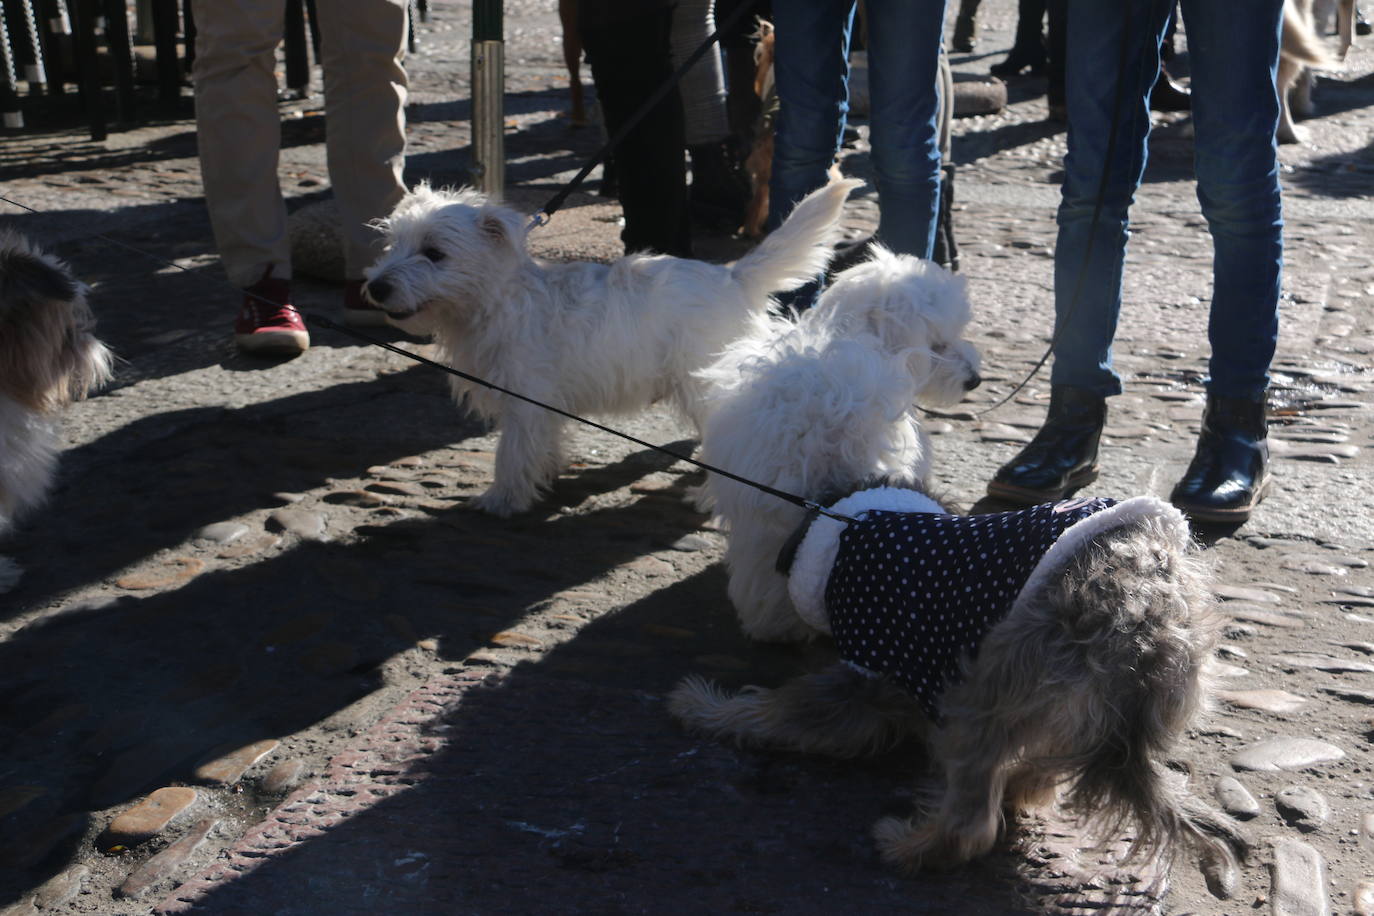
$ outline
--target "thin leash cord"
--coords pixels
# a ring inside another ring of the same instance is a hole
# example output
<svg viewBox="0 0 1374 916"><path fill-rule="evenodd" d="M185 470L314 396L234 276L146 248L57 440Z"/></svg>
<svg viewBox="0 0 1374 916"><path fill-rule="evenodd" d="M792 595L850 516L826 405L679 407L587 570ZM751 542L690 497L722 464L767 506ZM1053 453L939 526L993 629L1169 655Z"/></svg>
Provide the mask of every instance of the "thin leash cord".
<svg viewBox="0 0 1374 916"><path fill-rule="evenodd" d="M596 166L603 162L610 154L668 93L674 89L686 74L720 38L721 34L734 25L752 5L748 3L739 3L725 19L717 22L715 31L683 61L677 69L654 93L616 132L563 188L559 190L541 210L533 215L528 230L544 225Z"/></svg>
<svg viewBox="0 0 1374 916"><path fill-rule="evenodd" d="M1088 239L1069 302L1062 319L1057 320L1049 343L1045 351L1023 380L1006 395L990 407L973 413L974 420L983 417L1002 407L1027 386L1043 367L1053 353L1063 330L1070 322L1081 300L1087 271L1094 249L1110 173L1116 150L1117 136L1125 100L1125 73L1131 36L1130 22L1128 17L1123 26L1118 58L1118 77L1103 168L1090 221ZM946 412L930 410L916 405L920 411L931 416L945 416Z"/></svg>
<svg viewBox="0 0 1374 916"><path fill-rule="evenodd" d="M342 333L424 365L452 375L575 421L755 489L809 511L815 511L830 518L848 523L855 520L831 510L811 500L780 490L706 463L522 394L338 323L329 318L286 305L290 309L312 324ZM120 248L189 274L193 273L190 268L97 232L94 237ZM275 302L249 291L230 286L233 290L274 308L282 308L284 304ZM0 194L0 201L37 215L44 212ZM228 286L215 281L198 278L208 284Z"/></svg>

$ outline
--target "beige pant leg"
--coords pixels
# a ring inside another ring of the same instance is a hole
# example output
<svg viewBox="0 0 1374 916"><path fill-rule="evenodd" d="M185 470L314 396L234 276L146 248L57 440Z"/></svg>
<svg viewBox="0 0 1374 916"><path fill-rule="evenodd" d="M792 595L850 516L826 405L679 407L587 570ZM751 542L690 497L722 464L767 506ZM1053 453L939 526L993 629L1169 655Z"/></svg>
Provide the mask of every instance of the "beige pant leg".
<svg viewBox="0 0 1374 916"><path fill-rule="evenodd" d="M194 68L197 135L203 185L218 251L230 281L243 288L257 282L269 266L277 277L290 278L290 256L285 209L277 176L280 134L274 52L283 35L284 0L192 0L197 29Z"/></svg>
<svg viewBox="0 0 1374 916"><path fill-rule="evenodd" d="M407 8L403 0L316 0L321 29L321 55L324 72L328 168L334 195L340 211L347 278L358 279L380 252L380 235L366 225L370 220L388 215L403 195L407 77L402 65L407 33Z"/></svg>

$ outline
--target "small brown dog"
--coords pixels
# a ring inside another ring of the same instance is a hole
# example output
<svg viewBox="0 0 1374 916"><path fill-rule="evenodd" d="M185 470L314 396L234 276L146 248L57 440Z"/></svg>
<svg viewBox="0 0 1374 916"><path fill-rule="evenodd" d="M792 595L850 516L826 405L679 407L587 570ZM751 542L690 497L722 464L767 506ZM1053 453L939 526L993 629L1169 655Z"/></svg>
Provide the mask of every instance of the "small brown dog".
<svg viewBox="0 0 1374 916"><path fill-rule="evenodd" d="M1013 513L964 517L951 515L918 489L879 487L854 493L830 507L848 523L825 515L808 520L788 576L796 611L813 627L833 634L843 662L773 690L750 686L730 696L701 678L687 678L670 696L670 711L694 731L754 744L849 758L887 751L911 736L924 739L937 774L920 818L885 818L875 825L874 834L882 858L904 869L954 866L992 850L1011 811L1059 802L1102 844L1133 827L1129 857L1157 854L1168 860L1182 840L1210 861L1234 863L1247 846L1234 823L1184 791L1181 777L1167 771L1162 757L1206 702L1206 667L1218 634L1206 575L1191 548L1187 523L1176 509L1150 496L1126 500L1072 500ZM1019 555L1038 536L1043 554Z"/></svg>

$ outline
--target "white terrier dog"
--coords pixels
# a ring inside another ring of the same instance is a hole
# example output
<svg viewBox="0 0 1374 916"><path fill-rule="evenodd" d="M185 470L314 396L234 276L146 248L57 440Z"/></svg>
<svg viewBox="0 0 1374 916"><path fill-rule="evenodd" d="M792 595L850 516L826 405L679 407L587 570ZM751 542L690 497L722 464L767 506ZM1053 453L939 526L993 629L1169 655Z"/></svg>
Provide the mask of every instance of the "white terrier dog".
<svg viewBox="0 0 1374 916"><path fill-rule="evenodd" d="M667 397L700 428L702 382L692 376L771 305L770 294L799 287L825 269L840 233L838 221L845 198L860 181L835 181L804 198L782 226L731 267L660 255L635 254L608 265L589 263L551 264L534 259L525 249L526 218L469 190L442 191L423 186L408 194L380 227L387 237L388 251L366 273L366 294L404 328L423 322L447 363L500 386L573 413L626 414ZM454 397L485 418L501 421L493 485L475 503L484 511L503 516L527 510L562 467L559 442L564 420L554 413L455 377L450 381Z"/></svg>
<svg viewBox="0 0 1374 916"><path fill-rule="evenodd" d="M961 336L971 315L963 280L932 263L877 247L870 259L838 275L813 308L794 320L757 318L749 335L733 343L711 367L697 374L708 385L702 459L707 463L780 490L811 499L844 492L871 478L883 478L899 486L925 485L929 467L929 447L914 411L915 403L951 404L979 383L977 350ZM803 519L804 510L751 487L712 474L706 483L706 497L729 529L726 554L730 596L746 633L757 640L800 640L816 635L793 609L785 577L774 568L779 546Z"/></svg>
<svg viewBox="0 0 1374 916"><path fill-rule="evenodd" d="M85 288L59 259L46 254L16 232L0 232L0 535L22 515L40 504L51 486L60 446L57 413L72 401L85 397L93 387L110 380L112 358L106 347L92 335L94 320L84 297ZM12 560L0 556L0 592L9 591L19 579L20 569Z"/></svg>

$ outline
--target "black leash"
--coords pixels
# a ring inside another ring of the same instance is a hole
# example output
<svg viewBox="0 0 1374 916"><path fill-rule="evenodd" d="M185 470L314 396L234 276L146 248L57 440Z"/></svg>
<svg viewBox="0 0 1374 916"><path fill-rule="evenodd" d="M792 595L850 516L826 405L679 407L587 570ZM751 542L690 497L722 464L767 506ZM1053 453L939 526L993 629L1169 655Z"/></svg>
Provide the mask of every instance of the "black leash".
<svg viewBox="0 0 1374 916"><path fill-rule="evenodd" d="M752 480L567 411L436 361L336 322L329 318L269 300L250 291L231 287L236 294L243 294L274 308L288 308L313 325L340 332L359 340L497 392L517 399L671 457L707 471L748 486L809 511L814 511L839 521L852 522L851 518L834 512L815 502ZM93 237L166 266L170 266L189 274L191 269L98 232ZM41 211L0 194L0 201L41 216ZM219 283L206 279L207 283Z"/></svg>
<svg viewBox="0 0 1374 916"><path fill-rule="evenodd" d="M529 229L544 225L596 166L602 163L625 138L681 80L684 76L720 38L721 34L735 24L753 4L739 2L734 10L721 21L717 20L716 29L677 69L654 93L616 132L563 188L557 192L543 208L533 215Z"/></svg>

